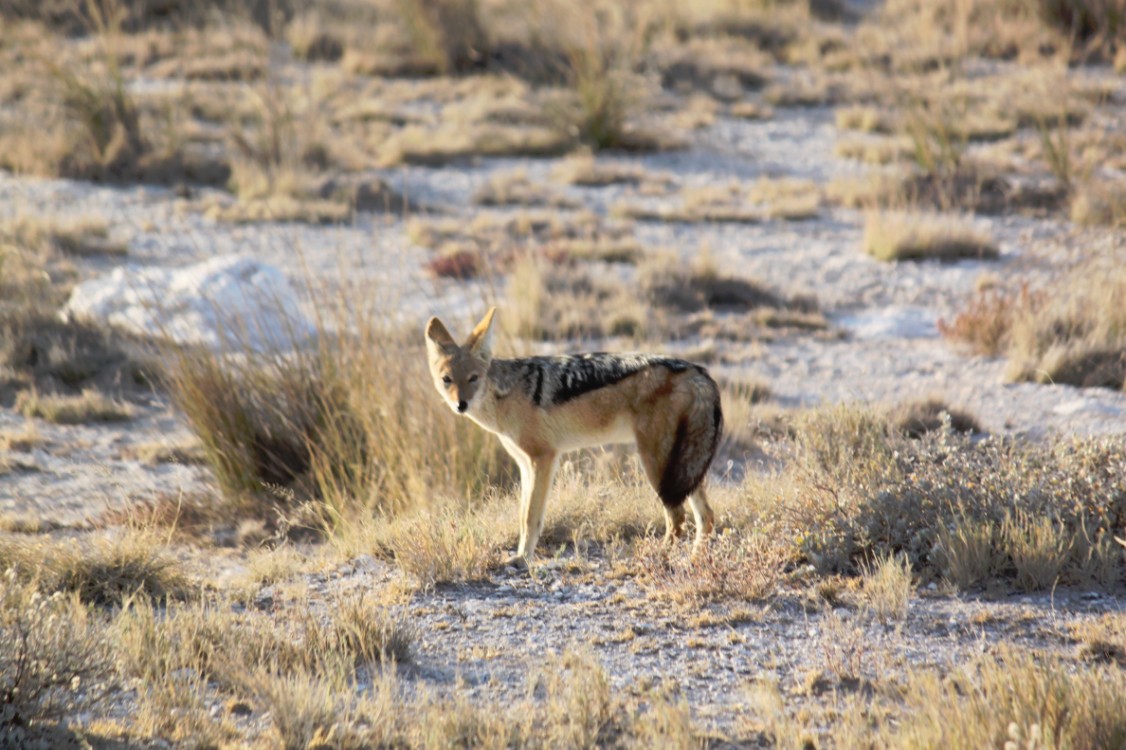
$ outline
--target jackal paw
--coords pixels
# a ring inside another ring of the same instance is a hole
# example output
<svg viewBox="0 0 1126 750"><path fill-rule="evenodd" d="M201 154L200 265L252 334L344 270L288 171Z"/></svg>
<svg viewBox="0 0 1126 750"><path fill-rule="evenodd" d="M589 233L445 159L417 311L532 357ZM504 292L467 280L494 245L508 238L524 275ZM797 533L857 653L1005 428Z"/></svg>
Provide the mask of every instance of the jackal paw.
<svg viewBox="0 0 1126 750"><path fill-rule="evenodd" d="M503 568L513 568L518 571L529 571L529 563L525 556L520 554L516 554L506 559L503 564Z"/></svg>

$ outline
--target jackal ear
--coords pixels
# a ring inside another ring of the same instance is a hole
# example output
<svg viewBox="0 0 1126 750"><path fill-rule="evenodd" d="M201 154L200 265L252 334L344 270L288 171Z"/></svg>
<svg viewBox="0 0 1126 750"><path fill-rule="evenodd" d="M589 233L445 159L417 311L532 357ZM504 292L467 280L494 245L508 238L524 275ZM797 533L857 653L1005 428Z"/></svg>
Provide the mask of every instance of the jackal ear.
<svg viewBox="0 0 1126 750"><path fill-rule="evenodd" d="M426 329L426 338L428 345L432 344L443 349L450 347L456 347L456 342L440 320L436 317L432 317L428 322Z"/></svg>
<svg viewBox="0 0 1126 750"><path fill-rule="evenodd" d="M491 359L492 355L494 336L492 324L496 309L492 306L473 330L467 339L465 345L472 355L485 359Z"/></svg>

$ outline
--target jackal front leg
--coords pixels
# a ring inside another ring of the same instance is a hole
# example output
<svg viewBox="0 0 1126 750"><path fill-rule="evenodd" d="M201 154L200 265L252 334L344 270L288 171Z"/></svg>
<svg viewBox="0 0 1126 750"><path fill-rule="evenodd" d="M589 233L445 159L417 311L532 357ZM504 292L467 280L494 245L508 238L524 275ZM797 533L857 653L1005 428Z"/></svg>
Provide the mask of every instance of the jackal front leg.
<svg viewBox="0 0 1126 750"><path fill-rule="evenodd" d="M550 490L557 463L557 455L552 453L528 458L529 472L522 471L522 492L520 545L517 551L516 559L522 560L524 566L530 564L542 529L547 496Z"/></svg>

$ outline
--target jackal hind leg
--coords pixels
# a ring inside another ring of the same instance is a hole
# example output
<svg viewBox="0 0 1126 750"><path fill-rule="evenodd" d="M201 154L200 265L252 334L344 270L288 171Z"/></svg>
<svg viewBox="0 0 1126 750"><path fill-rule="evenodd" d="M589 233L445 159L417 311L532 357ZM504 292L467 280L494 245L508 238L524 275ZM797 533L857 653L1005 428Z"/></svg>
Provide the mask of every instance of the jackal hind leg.
<svg viewBox="0 0 1126 750"><path fill-rule="evenodd" d="M653 489L659 493L660 482L663 469L661 462L658 456L660 449L656 441L649 435L644 434L639 430L636 436L639 457L646 475ZM683 503L675 506L671 506L662 500L662 506L665 517L665 534L663 538L664 542L670 544L683 536L686 515Z"/></svg>
<svg viewBox="0 0 1126 750"><path fill-rule="evenodd" d="M671 544L675 541L683 537L686 517L684 505L680 505L675 507L663 506L665 518L665 534L662 540L667 544Z"/></svg>
<svg viewBox="0 0 1126 750"><path fill-rule="evenodd" d="M708 502L703 485L701 485L689 496L687 501L693 513L696 530L694 544L694 552L699 551L706 538L714 532L714 513Z"/></svg>

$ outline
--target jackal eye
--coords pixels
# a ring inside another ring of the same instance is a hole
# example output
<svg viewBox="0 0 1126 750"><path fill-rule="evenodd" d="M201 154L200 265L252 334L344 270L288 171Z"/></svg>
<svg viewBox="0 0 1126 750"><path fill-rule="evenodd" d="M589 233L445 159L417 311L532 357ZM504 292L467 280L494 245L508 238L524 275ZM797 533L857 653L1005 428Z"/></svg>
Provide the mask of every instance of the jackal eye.
<svg viewBox="0 0 1126 750"><path fill-rule="evenodd" d="M479 378L480 377L476 374L472 374L468 379L470 383L476 383Z"/></svg>
<svg viewBox="0 0 1126 750"><path fill-rule="evenodd" d="M449 385L453 382L451 377L447 375L442 377L442 381L445 385Z"/></svg>

